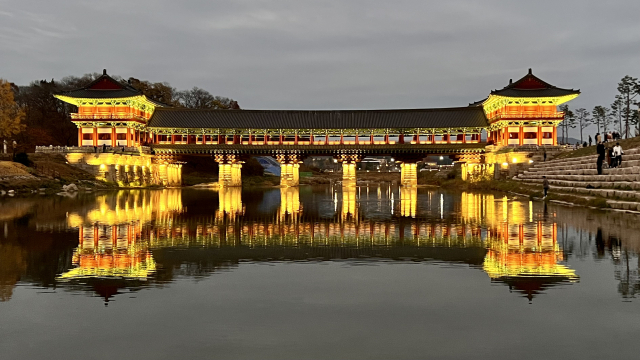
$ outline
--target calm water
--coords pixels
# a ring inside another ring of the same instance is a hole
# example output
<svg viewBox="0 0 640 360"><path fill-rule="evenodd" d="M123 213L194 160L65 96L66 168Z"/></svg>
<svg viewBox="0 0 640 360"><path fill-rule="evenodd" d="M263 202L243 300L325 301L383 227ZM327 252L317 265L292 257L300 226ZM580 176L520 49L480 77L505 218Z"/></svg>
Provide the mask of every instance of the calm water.
<svg viewBox="0 0 640 360"><path fill-rule="evenodd" d="M83 195L73 198L0 198L0 359L211 359L451 359L474 358L509 359L573 359L636 358L640 352L640 280L639 276L640 218L632 215L548 205L498 195L375 187L351 189L307 188L258 191L162 190Z"/></svg>

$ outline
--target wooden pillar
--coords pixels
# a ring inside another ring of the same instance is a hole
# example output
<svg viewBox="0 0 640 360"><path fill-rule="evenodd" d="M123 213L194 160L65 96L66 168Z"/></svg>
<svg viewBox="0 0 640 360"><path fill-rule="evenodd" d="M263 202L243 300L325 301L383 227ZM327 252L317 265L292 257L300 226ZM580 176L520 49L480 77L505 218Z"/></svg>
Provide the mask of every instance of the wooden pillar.
<svg viewBox="0 0 640 360"><path fill-rule="evenodd" d="M298 135L297 131L296 131L294 139L294 145L298 145Z"/></svg>
<svg viewBox="0 0 640 360"><path fill-rule="evenodd" d="M447 144L450 144L451 142L451 135L448 131L446 135L447 137Z"/></svg>
<svg viewBox="0 0 640 360"><path fill-rule="evenodd" d="M83 141L83 136L82 129L80 126L78 129L78 145L79 147L83 146L82 139Z"/></svg>
<svg viewBox="0 0 640 360"><path fill-rule="evenodd" d="M523 145L523 144L524 138L523 140L524 134L523 127L521 124L519 127L519 145Z"/></svg>
<svg viewBox="0 0 640 360"><path fill-rule="evenodd" d="M542 145L542 130L541 132L542 127L538 125L537 128L537 144L538 146Z"/></svg>
<svg viewBox="0 0 640 360"><path fill-rule="evenodd" d="M463 135L462 142L464 145L466 142L466 131L463 131Z"/></svg>
<svg viewBox="0 0 640 360"><path fill-rule="evenodd" d="M400 144L404 144L404 134L399 134L399 139L398 143Z"/></svg>
<svg viewBox="0 0 640 360"><path fill-rule="evenodd" d="M97 144L98 138L97 128L95 126L93 129L93 145L95 146L99 145Z"/></svg>
<svg viewBox="0 0 640 360"><path fill-rule="evenodd" d="M117 138L116 132L116 128L114 127L112 127L111 140L111 147L115 147L116 145L116 136Z"/></svg>
<svg viewBox="0 0 640 360"><path fill-rule="evenodd" d="M372 132L370 136L370 144L374 144L374 133Z"/></svg>
<svg viewBox="0 0 640 360"><path fill-rule="evenodd" d="M389 145L389 135L387 132L385 135L385 141L384 139L385 145Z"/></svg>
<svg viewBox="0 0 640 360"><path fill-rule="evenodd" d="M553 145L556 146L557 144L557 127L555 126L553 126L553 130L552 135Z"/></svg>

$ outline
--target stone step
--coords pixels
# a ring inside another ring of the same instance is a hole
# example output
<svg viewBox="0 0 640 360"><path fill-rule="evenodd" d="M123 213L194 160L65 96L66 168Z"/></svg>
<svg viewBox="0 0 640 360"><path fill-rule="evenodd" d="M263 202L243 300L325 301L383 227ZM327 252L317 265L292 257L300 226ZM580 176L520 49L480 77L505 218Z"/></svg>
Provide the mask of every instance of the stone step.
<svg viewBox="0 0 640 360"><path fill-rule="evenodd" d="M571 171L539 172L533 172L525 171L517 176L524 178L541 179L544 175L549 179L557 179L579 181L606 181L610 182L617 181L640 181L640 167L624 169L603 169L603 174L598 175L596 169L587 170Z"/></svg>
<svg viewBox="0 0 640 360"><path fill-rule="evenodd" d="M607 200L607 202L608 206L614 209L623 210L640 211L640 203L636 202L632 202L615 200Z"/></svg>
<svg viewBox="0 0 640 360"><path fill-rule="evenodd" d="M553 184L550 180L550 189L570 193L577 193L605 197L607 198L614 197L637 200L640 200L640 191L627 190L607 189L588 189L585 187L570 186L572 185L564 183L557 184ZM520 180L526 183L531 184L540 185L542 181Z"/></svg>

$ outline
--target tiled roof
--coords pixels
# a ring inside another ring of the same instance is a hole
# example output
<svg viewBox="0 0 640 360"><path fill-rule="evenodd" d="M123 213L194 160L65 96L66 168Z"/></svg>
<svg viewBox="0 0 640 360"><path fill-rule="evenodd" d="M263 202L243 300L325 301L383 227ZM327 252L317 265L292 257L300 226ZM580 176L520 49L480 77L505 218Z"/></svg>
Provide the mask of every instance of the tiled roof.
<svg viewBox="0 0 640 360"><path fill-rule="evenodd" d="M106 70L104 70L102 75L84 87L82 88L60 93L60 95L76 98L89 98L93 99L100 98L121 98L142 95L142 93L129 84L120 82L107 75Z"/></svg>
<svg viewBox="0 0 640 360"><path fill-rule="evenodd" d="M532 74L532 70L529 68L529 73L522 78L515 82L512 82L501 90L495 90L490 93L493 95L512 97L517 97L521 98L526 97L557 97L577 94L581 94L579 90L559 88L544 81Z"/></svg>
<svg viewBox="0 0 640 360"><path fill-rule="evenodd" d="M487 127L488 123L482 107L463 107L457 108L422 109L376 110L321 110L317 111L305 110L199 110L175 108L157 108L149 122L148 127L197 128L251 128L274 129L298 129L303 128L320 129L391 128L445 128L468 127Z"/></svg>

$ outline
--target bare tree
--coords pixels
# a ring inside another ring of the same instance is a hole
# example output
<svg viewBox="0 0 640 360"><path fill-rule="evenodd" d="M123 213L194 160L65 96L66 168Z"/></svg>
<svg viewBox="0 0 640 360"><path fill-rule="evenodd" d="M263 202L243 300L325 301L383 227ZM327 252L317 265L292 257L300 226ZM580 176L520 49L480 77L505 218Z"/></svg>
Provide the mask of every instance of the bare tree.
<svg viewBox="0 0 640 360"><path fill-rule="evenodd" d="M559 107L564 114L564 119L560 126L562 133L562 142L566 144L568 140L569 134L569 129L576 127L575 116L573 112L569 109L568 105L564 104Z"/></svg>
<svg viewBox="0 0 640 360"><path fill-rule="evenodd" d="M603 131L606 132L607 130L608 113L609 109L598 105L599 106L595 106L592 112L592 123L596 125L597 127L597 132L600 133L600 127L602 126L603 127Z"/></svg>
<svg viewBox="0 0 640 360"><path fill-rule="evenodd" d="M576 110L575 115L579 130L580 130L580 140L581 144L584 142L583 137L583 130L589 126L591 122L591 120L589 116L589 112L585 109L584 108L580 108Z"/></svg>
<svg viewBox="0 0 640 360"><path fill-rule="evenodd" d="M640 84L636 78L627 75L622 78L617 88L622 104L622 117L624 121L624 130L625 138L629 138L630 126L637 122L638 116L637 108L636 110L631 107L638 104L634 100L640 92Z"/></svg>

